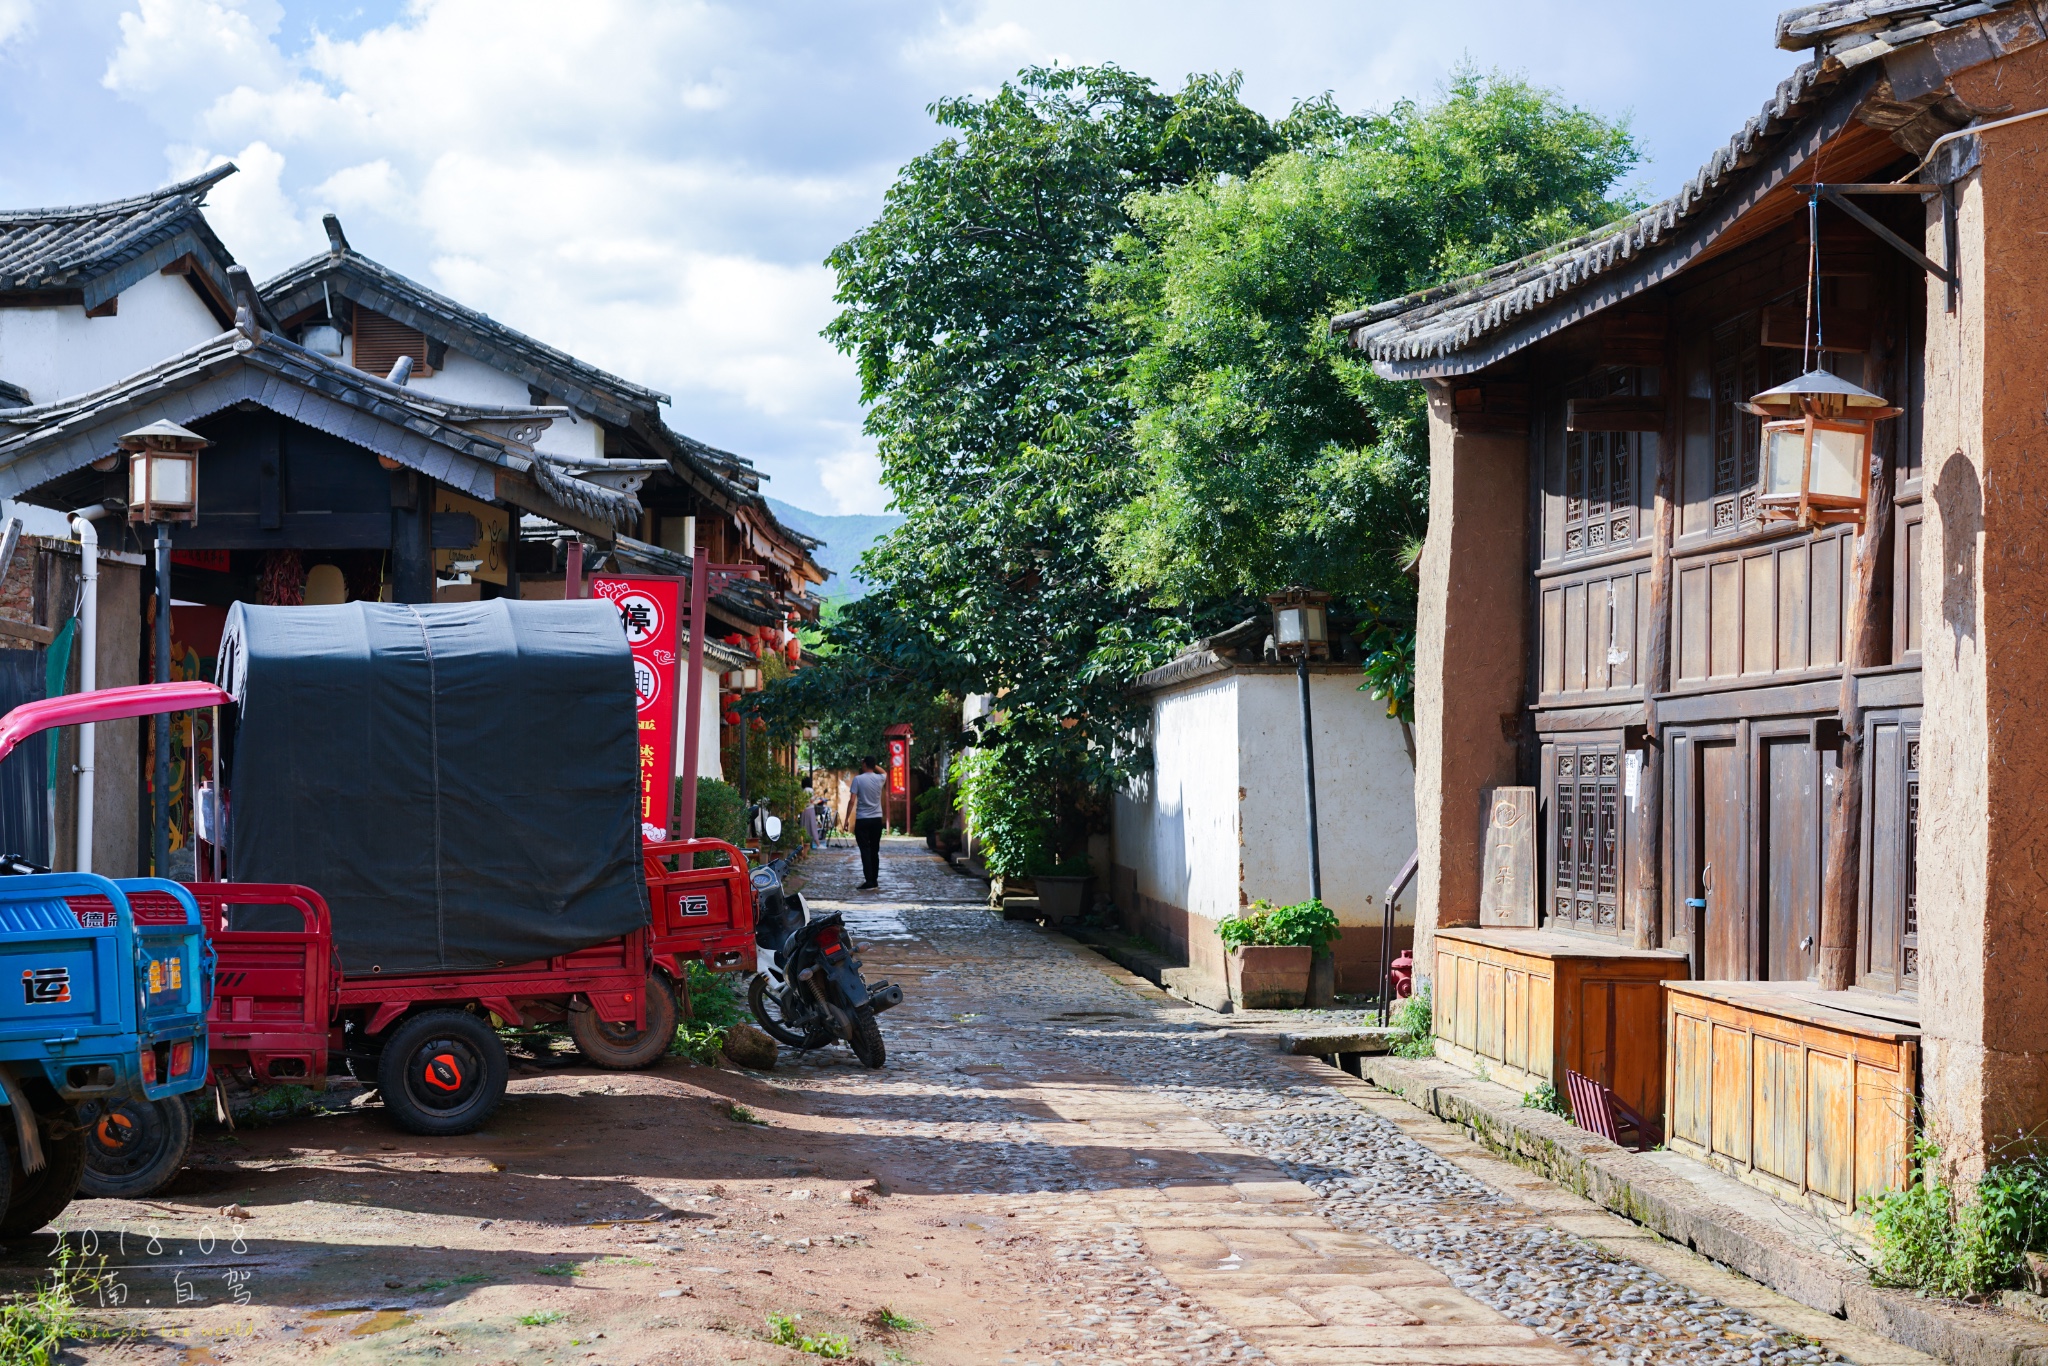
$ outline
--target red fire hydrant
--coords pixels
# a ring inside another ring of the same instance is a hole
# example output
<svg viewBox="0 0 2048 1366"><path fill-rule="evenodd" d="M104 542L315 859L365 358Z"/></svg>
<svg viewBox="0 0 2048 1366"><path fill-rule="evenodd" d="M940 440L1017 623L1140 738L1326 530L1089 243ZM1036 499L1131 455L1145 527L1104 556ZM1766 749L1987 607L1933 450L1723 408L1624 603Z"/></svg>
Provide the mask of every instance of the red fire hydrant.
<svg viewBox="0 0 2048 1366"><path fill-rule="evenodd" d="M1396 999L1408 998L1412 993L1413 959L1410 951L1404 949L1391 963L1389 971L1391 986L1391 995Z"/></svg>

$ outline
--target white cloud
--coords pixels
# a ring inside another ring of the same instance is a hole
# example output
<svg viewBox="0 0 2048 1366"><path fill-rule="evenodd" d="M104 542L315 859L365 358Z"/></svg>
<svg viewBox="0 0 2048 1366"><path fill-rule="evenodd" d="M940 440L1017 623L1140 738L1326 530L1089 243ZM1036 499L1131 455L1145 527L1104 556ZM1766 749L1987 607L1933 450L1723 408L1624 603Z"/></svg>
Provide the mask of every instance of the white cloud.
<svg viewBox="0 0 2048 1366"><path fill-rule="evenodd" d="M858 6L751 5L709 0L392 0L394 19L336 18L355 27L323 32L293 26L279 0L128 0L102 83L154 121L179 173L231 155L243 168L210 197L215 226L259 277L320 249L319 212L340 212L356 248L593 363L674 395L673 425L756 459L790 501L880 510L879 463L862 445L853 365L817 336L835 310L824 254L875 216L894 171L936 139L924 107L947 94L990 89L1025 64L1115 61L1174 89L1189 71L1244 69L1246 98L1270 114L1328 88L1350 109L1429 94L1459 57L1520 70L1608 114L1634 103L1665 119L1659 178L1672 184L1757 106L1789 58L1769 48L1770 0L1672 10L1652 24L1587 27L1594 0L1467 0L1456 12L1351 0L1131 0L875 0ZM29 15L29 0L0 0L0 42ZM1671 49L1700 54L1678 68L1661 59Z"/></svg>
<svg viewBox="0 0 2048 1366"><path fill-rule="evenodd" d="M281 78L284 62L272 40L283 14L278 0L141 0L137 10L120 15L121 44L110 59L102 81L104 86L144 105L161 119L176 122L213 100L221 92L247 83L261 88Z"/></svg>
<svg viewBox="0 0 2048 1366"><path fill-rule="evenodd" d="M316 216L306 212L284 188L285 157L259 140L224 158L191 148L173 149L173 177L193 176L224 160L232 160L239 170L208 192L207 207L208 222L259 280L284 265L314 254L326 241ZM236 248L239 243L260 244L260 250L246 254Z"/></svg>
<svg viewBox="0 0 2048 1366"><path fill-rule="evenodd" d="M34 26L34 0L0 0L0 45L28 35Z"/></svg>
<svg viewBox="0 0 2048 1366"><path fill-rule="evenodd" d="M834 503L833 511L840 514L878 514L888 511L888 495L881 483L882 466L878 456L870 451L852 451L833 458L817 460L817 481ZM797 490L781 490L782 494L802 506L809 505Z"/></svg>

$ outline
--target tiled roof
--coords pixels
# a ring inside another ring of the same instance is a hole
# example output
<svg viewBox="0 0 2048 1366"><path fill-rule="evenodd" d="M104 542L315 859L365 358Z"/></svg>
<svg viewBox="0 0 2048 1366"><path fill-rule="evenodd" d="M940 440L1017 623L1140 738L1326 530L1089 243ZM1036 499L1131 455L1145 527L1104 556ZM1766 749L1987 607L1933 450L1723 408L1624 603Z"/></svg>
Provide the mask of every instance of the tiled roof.
<svg viewBox="0 0 2048 1366"><path fill-rule="evenodd" d="M1334 318L1331 330L1352 332L1354 343L1378 363L1412 362L1454 355L1654 248L1717 201L1734 176L1759 162L1767 151L1838 84L1839 70L1808 62L1780 83L1770 101L1672 197L1598 230L1481 274Z"/></svg>
<svg viewBox="0 0 2048 1366"><path fill-rule="evenodd" d="M745 509L808 560L808 550L818 544L781 525L759 493L764 478L749 460L674 431L662 421L658 408L669 396L615 376L469 308L353 250L335 221L329 220L331 250L287 270L262 286L259 292L274 314L286 319L337 295L390 317L487 364L522 379L596 419L641 433L685 480L695 477L715 496Z"/></svg>
<svg viewBox="0 0 2048 1366"><path fill-rule="evenodd" d="M196 177L140 196L102 203L50 208L0 211L0 291L88 289L87 306L94 306L126 284L105 288L106 276L135 274L121 269L142 263L145 272L169 263L152 259L183 234L194 237L217 257L215 265L222 268L233 260L205 223L201 208L206 191L237 169L229 162Z"/></svg>
<svg viewBox="0 0 2048 1366"><path fill-rule="evenodd" d="M1833 3L1809 5L1782 12L1777 22L1777 45L1788 50L1814 49L1817 58L1853 67L2000 12L2048 23L2042 6L2023 0L1989 0L1983 3L1959 3L1955 0L1837 0Z"/></svg>
<svg viewBox="0 0 2048 1366"><path fill-rule="evenodd" d="M1777 45L1792 50L1812 49L1816 56L1781 82L1771 99L1675 196L1601 229L1478 275L1369 307L1333 320L1386 374L1414 376L1477 368L1571 318L1567 300L1578 301L1581 314L1626 296L1625 268L1671 256L1680 244L1726 225L1731 192L1750 183L1749 171L1782 156L1791 134L1852 85L1864 106L1857 115L1874 128L1890 128L1900 148L1919 152L1932 137L1984 115L1945 95L1945 74L2048 40L2048 0L1985 0L1981 3L1929 0L1837 0L1787 11L1777 20ZM1910 75L1893 62L1879 69L1869 62L1914 47Z"/></svg>
<svg viewBox="0 0 2048 1366"><path fill-rule="evenodd" d="M634 413L651 413L669 397L597 368L432 290L347 247L336 225L332 226L340 247L296 265L261 286L259 293L280 318L288 318L322 301L329 294L348 298L538 387L603 421L624 425Z"/></svg>
<svg viewBox="0 0 2048 1366"><path fill-rule="evenodd" d="M231 330L97 391L34 407L0 409L0 497L18 497L111 452L118 432L157 418L186 423L248 400L398 461L476 498L507 501L558 521L564 509L579 519L615 526L636 525L642 512L636 497L574 477L574 471L550 463L530 445L544 421L566 415L565 409L484 407L440 401L314 353L271 331L255 339Z"/></svg>

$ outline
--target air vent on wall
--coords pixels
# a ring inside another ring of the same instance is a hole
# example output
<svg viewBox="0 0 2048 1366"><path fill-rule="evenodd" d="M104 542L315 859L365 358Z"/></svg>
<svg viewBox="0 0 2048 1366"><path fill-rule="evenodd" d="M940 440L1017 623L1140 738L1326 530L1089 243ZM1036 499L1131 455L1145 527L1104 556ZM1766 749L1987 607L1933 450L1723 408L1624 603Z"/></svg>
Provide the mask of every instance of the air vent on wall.
<svg viewBox="0 0 2048 1366"><path fill-rule="evenodd" d="M357 369L380 376L387 375L401 355L411 356L413 363L411 375L417 377L433 374L433 368L428 362L428 342L422 332L358 305L354 311L353 339L354 343L353 363Z"/></svg>

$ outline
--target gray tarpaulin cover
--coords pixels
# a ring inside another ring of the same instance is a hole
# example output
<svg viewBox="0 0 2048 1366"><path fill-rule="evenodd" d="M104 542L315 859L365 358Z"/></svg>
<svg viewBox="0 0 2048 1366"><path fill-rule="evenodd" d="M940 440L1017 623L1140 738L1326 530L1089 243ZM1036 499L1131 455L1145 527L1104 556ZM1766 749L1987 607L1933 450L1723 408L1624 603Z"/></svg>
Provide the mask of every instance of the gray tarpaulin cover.
<svg viewBox="0 0 2048 1366"><path fill-rule="evenodd" d="M605 601L531 602L502 600L436 605L232 606L222 640L218 682L238 700L227 745L228 859L234 880L303 883L326 897L346 975L493 967L533 961L619 936L649 921L640 853L638 748L632 663L616 611Z"/></svg>

